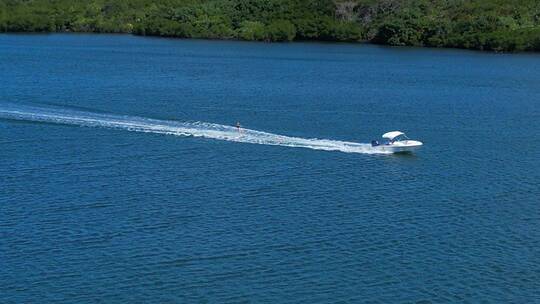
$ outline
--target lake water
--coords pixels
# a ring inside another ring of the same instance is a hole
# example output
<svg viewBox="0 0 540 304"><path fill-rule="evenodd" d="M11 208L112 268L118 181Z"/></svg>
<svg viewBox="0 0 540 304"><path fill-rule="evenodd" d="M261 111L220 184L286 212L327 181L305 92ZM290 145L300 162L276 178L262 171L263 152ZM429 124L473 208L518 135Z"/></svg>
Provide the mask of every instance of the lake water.
<svg viewBox="0 0 540 304"><path fill-rule="evenodd" d="M540 56L536 54L495 54L454 50L395 48L348 44L301 43L279 44L149 38L120 35L0 35L0 303L187 303L191 302L230 303L540 303ZM391 130L403 130L426 145L415 155L388 155L375 153L367 143ZM233 126L238 122L246 129L240 135Z"/></svg>

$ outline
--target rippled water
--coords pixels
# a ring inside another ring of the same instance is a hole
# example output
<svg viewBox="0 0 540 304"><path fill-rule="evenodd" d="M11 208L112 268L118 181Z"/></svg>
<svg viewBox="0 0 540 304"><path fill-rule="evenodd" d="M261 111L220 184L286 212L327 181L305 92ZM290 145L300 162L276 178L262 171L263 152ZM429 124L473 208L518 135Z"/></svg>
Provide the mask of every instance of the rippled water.
<svg viewBox="0 0 540 304"><path fill-rule="evenodd" d="M532 54L507 55L460 51L310 43L277 44L161 39L113 35L0 35L0 303L104 302L109 303L229 302L474 303L540 303L540 123L540 56ZM426 144L416 155L375 155L365 143L395 128ZM245 132L239 135L233 126L239 121Z"/></svg>

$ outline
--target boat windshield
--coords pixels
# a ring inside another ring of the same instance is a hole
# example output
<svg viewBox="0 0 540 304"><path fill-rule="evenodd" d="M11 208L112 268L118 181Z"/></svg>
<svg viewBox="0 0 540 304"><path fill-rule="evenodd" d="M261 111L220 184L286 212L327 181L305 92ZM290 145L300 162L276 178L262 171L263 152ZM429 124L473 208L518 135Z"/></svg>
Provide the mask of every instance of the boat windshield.
<svg viewBox="0 0 540 304"><path fill-rule="evenodd" d="M409 140L409 139L405 134L401 134L401 135L395 137L392 141L392 142L399 141Z"/></svg>

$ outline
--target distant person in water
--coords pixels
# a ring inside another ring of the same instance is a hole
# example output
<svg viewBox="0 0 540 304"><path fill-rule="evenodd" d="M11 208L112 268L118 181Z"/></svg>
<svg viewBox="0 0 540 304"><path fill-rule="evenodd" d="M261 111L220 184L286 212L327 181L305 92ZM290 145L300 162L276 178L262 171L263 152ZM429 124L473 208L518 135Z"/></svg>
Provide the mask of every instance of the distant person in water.
<svg viewBox="0 0 540 304"><path fill-rule="evenodd" d="M238 133L241 133L241 126L239 122L237 122L236 125L236 127L238 131Z"/></svg>

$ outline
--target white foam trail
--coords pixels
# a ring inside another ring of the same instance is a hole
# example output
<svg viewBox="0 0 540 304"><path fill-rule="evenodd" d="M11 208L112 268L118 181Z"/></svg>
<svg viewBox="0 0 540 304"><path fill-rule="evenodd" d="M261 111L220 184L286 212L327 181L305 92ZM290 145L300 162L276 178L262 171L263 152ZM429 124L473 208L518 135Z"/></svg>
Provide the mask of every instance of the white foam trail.
<svg viewBox="0 0 540 304"><path fill-rule="evenodd" d="M201 137L235 142L292 147L307 148L316 150L337 151L352 153L381 154L385 152L374 150L370 144L322 139L311 139L279 135L270 133L247 129L243 129L239 133L236 127L202 122L183 122L160 120L138 117L102 114L78 111L15 106L15 108L0 109L0 118L16 120L42 122L92 127L99 127L119 129L130 131L173 135Z"/></svg>

